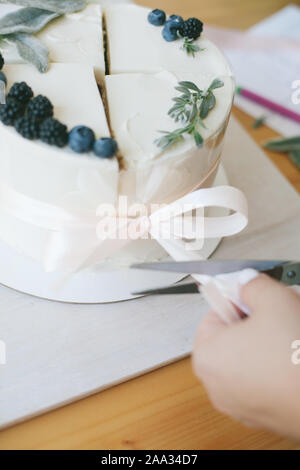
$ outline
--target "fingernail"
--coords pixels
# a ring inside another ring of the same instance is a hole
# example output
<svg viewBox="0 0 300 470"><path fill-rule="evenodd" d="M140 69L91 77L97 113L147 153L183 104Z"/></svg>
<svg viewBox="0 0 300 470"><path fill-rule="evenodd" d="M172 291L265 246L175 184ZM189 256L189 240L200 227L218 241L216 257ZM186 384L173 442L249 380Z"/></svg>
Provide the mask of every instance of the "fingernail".
<svg viewBox="0 0 300 470"><path fill-rule="evenodd" d="M246 269L242 271L241 271L238 276L238 280L239 284L243 286L247 284L258 277L259 276L259 272L253 269Z"/></svg>

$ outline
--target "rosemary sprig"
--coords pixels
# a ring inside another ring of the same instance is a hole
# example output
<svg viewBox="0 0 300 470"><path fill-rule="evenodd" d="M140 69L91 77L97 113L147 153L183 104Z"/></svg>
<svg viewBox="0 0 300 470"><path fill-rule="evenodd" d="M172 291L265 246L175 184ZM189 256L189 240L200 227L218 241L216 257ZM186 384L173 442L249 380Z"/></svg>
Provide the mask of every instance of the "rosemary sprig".
<svg viewBox="0 0 300 470"><path fill-rule="evenodd" d="M188 55L192 55L194 58L196 53L204 50L204 48L200 48L199 46L194 44L194 39L190 39L186 37L185 36L184 41L182 48Z"/></svg>
<svg viewBox="0 0 300 470"><path fill-rule="evenodd" d="M221 80L215 79L206 91L200 90L197 85L192 82L186 81L181 81L175 89L181 93L180 96L173 98L174 104L167 114L176 122L182 122L182 127L171 132L165 131L159 131L164 135L155 141L156 145L164 151L178 142L183 140L185 134L189 135L193 135L196 145L200 148L203 144L203 138L199 131L201 127L205 127L203 121L214 107L217 102L213 93L214 89L222 87L224 84Z"/></svg>

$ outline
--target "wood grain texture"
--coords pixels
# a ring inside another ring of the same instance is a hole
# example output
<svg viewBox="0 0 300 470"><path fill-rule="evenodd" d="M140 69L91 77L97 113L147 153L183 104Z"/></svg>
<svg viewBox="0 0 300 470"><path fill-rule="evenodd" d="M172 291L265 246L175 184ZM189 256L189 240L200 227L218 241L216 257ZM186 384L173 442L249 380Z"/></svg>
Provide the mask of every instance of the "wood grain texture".
<svg viewBox="0 0 300 470"><path fill-rule="evenodd" d="M200 449L300 449L300 445L269 433L248 429L235 423L217 412L211 407L203 387L193 376L189 359L169 366L86 399L7 430L0 433L0 449ZM186 16L199 16L206 22L227 27L247 28L290 2L279 0L226 0L158 0L140 0L136 3L164 8L171 13L180 13ZM300 192L300 173L284 156L268 153L276 165ZM277 135L265 126L258 130L252 130L253 119L239 110L235 110L235 115L258 143Z"/></svg>

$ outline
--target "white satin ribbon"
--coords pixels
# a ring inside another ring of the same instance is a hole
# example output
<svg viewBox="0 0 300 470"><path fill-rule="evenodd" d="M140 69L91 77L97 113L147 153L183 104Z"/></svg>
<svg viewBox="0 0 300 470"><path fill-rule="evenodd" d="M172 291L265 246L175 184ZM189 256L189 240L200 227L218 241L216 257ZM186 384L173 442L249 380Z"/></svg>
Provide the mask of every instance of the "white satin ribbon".
<svg viewBox="0 0 300 470"><path fill-rule="evenodd" d="M44 229L49 232L49 238L42 262L46 271L76 271L82 268L94 265L111 256L133 240L109 239L109 233L106 239L97 239L96 230L99 219L95 213L91 212L84 213L66 210L37 200L22 194L5 184L0 184L0 207L11 215L27 223ZM212 188L199 189L160 209L149 216L135 219L125 219L124 222L129 230L140 225L140 237L148 233L160 243L174 259L199 259L199 254L186 250L183 240L175 238L181 237L187 239L195 238L187 231L180 233L176 233L176 227L183 224L174 224L175 230L170 240L164 240L157 238L157 233L161 233L164 225L172 219L181 219L187 210L214 207L221 207L231 211L230 215L223 217L205 217L204 222L204 238L215 238L231 236L238 233L244 229L248 222L248 212L246 198L240 190L229 186L221 186Z"/></svg>

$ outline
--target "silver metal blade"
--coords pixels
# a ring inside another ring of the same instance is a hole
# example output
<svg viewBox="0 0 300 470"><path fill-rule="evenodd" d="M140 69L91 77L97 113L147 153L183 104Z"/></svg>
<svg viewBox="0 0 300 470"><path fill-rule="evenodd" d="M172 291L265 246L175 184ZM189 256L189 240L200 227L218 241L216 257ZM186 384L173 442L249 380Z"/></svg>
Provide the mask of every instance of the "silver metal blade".
<svg viewBox="0 0 300 470"><path fill-rule="evenodd" d="M164 288L153 289L139 292L135 292L131 294L133 295L164 295L185 294L199 294L199 288L198 284L194 283L189 284L177 285L173 286Z"/></svg>
<svg viewBox="0 0 300 470"><path fill-rule="evenodd" d="M149 270L153 271L170 272L188 274L204 274L213 276L218 274L222 274L234 272L249 268L255 269L259 271L265 271L273 269L274 267L288 263L288 261L278 260L238 260L234 261L208 261L174 262L133 264L130 268L134 269Z"/></svg>

